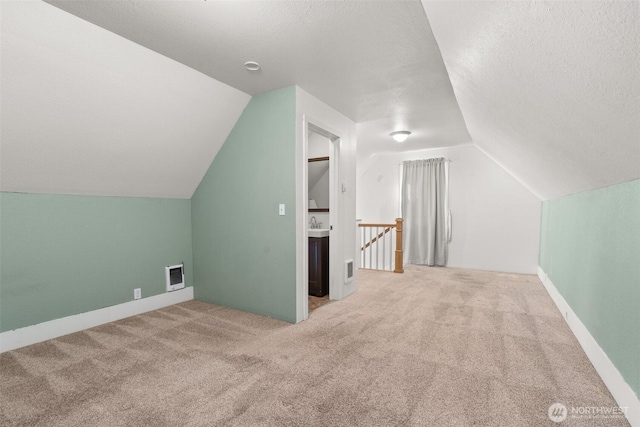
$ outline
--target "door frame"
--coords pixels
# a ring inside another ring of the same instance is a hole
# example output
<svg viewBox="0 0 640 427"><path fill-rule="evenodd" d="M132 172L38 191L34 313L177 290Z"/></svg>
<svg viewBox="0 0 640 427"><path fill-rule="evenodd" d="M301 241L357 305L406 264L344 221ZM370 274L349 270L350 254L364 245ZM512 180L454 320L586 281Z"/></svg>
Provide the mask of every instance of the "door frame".
<svg viewBox="0 0 640 427"><path fill-rule="evenodd" d="M308 158L309 129L331 140L329 159L330 185L329 228L329 298L333 300L342 299L341 291L338 260L339 250L339 239L332 237L340 235L339 214L340 209L338 196L339 190L340 176L339 163L341 138L338 131L304 113L302 126L303 140L302 148L303 162L303 179L302 188L303 198L302 202L305 219L303 223L304 229L302 233L303 247L308 247L308 224L306 220L308 216ZM308 250L303 250L303 257L302 273L303 281L303 290L296 292L302 300L302 321L309 318L308 301Z"/></svg>

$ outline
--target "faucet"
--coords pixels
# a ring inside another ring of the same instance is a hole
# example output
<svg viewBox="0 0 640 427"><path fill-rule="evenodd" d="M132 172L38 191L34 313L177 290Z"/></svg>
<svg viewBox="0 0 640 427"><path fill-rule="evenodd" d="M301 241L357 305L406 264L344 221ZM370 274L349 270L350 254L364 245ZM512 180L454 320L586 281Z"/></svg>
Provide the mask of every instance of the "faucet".
<svg viewBox="0 0 640 427"><path fill-rule="evenodd" d="M309 227L313 229L318 227L316 217L314 216L312 216L309 222Z"/></svg>

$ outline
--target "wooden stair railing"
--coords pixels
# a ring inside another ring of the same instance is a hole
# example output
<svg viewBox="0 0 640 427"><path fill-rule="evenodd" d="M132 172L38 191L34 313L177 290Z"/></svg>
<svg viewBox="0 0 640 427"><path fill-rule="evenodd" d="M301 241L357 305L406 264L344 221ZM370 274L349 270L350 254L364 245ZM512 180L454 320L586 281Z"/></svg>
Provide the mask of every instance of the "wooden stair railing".
<svg viewBox="0 0 640 427"><path fill-rule="evenodd" d="M372 245L379 242L388 233L394 228L396 233L394 267L393 272L398 273L404 273L403 264L402 238L403 226L403 218L397 218L395 224L360 223L358 227L365 228L383 228L383 232L376 232L376 235L360 248L363 253L366 249L373 250ZM384 259L383 261L383 270L384 268Z"/></svg>
<svg viewBox="0 0 640 427"><path fill-rule="evenodd" d="M365 250L378 240L382 238L386 234L393 228L392 226L388 226L384 224L362 224L359 226L364 227L364 226L377 227L386 227L383 232L380 233L370 241L365 244L361 249L361 250Z"/></svg>

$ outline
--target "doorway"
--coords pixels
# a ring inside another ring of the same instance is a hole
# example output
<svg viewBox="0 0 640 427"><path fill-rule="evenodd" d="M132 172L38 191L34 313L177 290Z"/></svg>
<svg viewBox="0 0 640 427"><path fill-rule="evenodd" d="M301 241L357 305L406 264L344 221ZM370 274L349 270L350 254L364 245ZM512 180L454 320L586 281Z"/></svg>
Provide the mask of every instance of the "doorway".
<svg viewBox="0 0 640 427"><path fill-rule="evenodd" d="M305 214L306 212L308 255L306 274L306 314L306 319L310 312L329 302L332 298L332 269L335 243L331 236L333 229L336 207L334 202L335 194L336 171L335 162L337 154L336 142L340 139L336 135L312 123L307 123L306 151L307 155L307 169L305 187L307 191Z"/></svg>

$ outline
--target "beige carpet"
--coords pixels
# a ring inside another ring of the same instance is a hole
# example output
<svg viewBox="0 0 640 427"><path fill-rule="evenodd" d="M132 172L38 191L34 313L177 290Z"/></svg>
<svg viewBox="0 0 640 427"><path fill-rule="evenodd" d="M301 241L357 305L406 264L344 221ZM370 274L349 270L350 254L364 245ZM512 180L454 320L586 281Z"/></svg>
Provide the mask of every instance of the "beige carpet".
<svg viewBox="0 0 640 427"><path fill-rule="evenodd" d="M308 311L311 312L324 305L331 302L330 298L329 300L329 296L328 294L322 297L318 297L309 295L308 298Z"/></svg>
<svg viewBox="0 0 640 427"><path fill-rule="evenodd" d="M346 299L319 307L307 321L294 325L196 301L191 301L0 355L0 426L53 426L459 426L628 425L624 419L588 419L568 418L561 424L552 423L546 414L550 405L559 401L567 407L616 405L536 277L475 271L408 266L403 274L359 270L357 293Z"/></svg>

